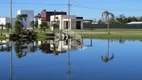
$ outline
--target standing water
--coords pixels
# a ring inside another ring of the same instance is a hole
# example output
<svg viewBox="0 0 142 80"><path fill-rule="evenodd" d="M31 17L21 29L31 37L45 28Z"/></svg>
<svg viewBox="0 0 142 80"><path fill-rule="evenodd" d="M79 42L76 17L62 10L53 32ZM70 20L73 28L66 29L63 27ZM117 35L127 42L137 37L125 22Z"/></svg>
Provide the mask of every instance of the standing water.
<svg viewBox="0 0 142 80"><path fill-rule="evenodd" d="M114 40L88 39L84 39L83 42L79 43L79 41L76 41L70 40L58 42L42 41L24 42L13 42L12 47L12 80L65 80L142 80L141 73L142 75L142 42L140 41L126 40ZM10 51L11 49L10 44L11 43L7 42L0 45L0 80L9 80L10 78Z"/></svg>

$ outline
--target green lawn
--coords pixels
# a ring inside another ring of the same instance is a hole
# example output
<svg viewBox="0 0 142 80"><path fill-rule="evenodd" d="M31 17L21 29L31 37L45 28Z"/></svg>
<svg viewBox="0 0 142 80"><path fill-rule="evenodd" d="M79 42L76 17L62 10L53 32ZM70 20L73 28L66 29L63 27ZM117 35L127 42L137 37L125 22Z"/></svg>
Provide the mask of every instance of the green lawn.
<svg viewBox="0 0 142 80"><path fill-rule="evenodd" d="M4 35L1 36L0 34L0 40L5 40L6 38L6 36Z"/></svg>
<svg viewBox="0 0 142 80"><path fill-rule="evenodd" d="M142 29L110 29L110 33L112 34L108 35L107 33L107 29L95 29L91 30L89 29L87 30L72 30L75 32L81 35L85 38L90 38L105 39L109 39L107 38L116 39L137 39L142 40ZM37 36L37 40L41 40L49 38L44 34L48 33L50 33L53 32L49 29L46 29L45 33L44 31L41 31L41 29L35 29L35 31L36 31L38 35ZM2 34L3 33L4 34L8 34L7 30L3 30ZM5 39L5 36L0 36L0 39Z"/></svg>
<svg viewBox="0 0 142 80"><path fill-rule="evenodd" d="M95 29L93 30L72 30L74 31L86 38L92 38L105 39L109 38L116 39L138 39L142 40L142 29L110 29L110 33L112 34L108 35L107 33L107 29Z"/></svg>

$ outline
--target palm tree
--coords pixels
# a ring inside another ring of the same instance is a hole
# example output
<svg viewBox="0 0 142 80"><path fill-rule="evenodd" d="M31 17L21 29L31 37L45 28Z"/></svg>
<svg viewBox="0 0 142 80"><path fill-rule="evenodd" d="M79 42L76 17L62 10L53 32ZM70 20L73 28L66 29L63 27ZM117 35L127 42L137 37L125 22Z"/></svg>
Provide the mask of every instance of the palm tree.
<svg viewBox="0 0 142 80"><path fill-rule="evenodd" d="M108 39L108 50L107 54L104 55L106 56L101 56L101 59L106 63L113 59L114 59L114 55L113 53L111 57L110 58L109 51L109 47L110 49L109 43L110 45L110 39Z"/></svg>
<svg viewBox="0 0 142 80"><path fill-rule="evenodd" d="M5 28L6 26L8 33L11 26L11 23L6 23Z"/></svg>
<svg viewBox="0 0 142 80"><path fill-rule="evenodd" d="M106 22L107 22L108 34L110 34L109 25L110 16L112 18L114 18L114 15L111 13L107 11L104 11L102 14L103 19L105 17Z"/></svg>

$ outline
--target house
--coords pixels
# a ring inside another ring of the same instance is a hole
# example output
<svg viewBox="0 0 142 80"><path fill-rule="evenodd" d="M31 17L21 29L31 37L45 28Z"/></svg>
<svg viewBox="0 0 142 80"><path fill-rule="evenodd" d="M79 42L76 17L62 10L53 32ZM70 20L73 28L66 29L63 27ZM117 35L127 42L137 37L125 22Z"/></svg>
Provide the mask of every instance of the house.
<svg viewBox="0 0 142 80"><path fill-rule="evenodd" d="M10 23L10 17L1 17L0 20L0 25L6 25L6 23ZM12 18L12 27L14 27L15 19L16 18ZM5 27L4 28L5 30Z"/></svg>
<svg viewBox="0 0 142 80"><path fill-rule="evenodd" d="M51 25L54 24L55 22L59 25L59 29L82 29L83 28L83 17L78 17L74 15L70 15L69 17L68 15L52 15L52 16L50 16L50 23ZM53 26L52 29L53 29ZM69 24L69 23L71 23ZM69 21L69 22L68 22ZM70 26L69 26L70 25Z"/></svg>
<svg viewBox="0 0 142 80"><path fill-rule="evenodd" d="M34 20L34 11L32 10L18 10L17 13L17 15L27 15L26 20L23 20L24 29L25 28L30 28L30 22Z"/></svg>
<svg viewBox="0 0 142 80"><path fill-rule="evenodd" d="M41 21L45 21L50 22L51 18L50 20L50 16L55 15L67 15L67 13L62 11L61 12L57 11L49 11L43 10L41 13Z"/></svg>

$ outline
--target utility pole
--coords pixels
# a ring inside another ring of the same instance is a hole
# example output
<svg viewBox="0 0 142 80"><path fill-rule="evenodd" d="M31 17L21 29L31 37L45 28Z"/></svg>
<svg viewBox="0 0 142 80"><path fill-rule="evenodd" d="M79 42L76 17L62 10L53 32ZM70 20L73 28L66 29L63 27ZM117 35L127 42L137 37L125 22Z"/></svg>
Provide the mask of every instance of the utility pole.
<svg viewBox="0 0 142 80"><path fill-rule="evenodd" d="M54 18L53 29L53 33L55 33L55 27L56 21L55 23L56 14L56 10L54 10Z"/></svg>
<svg viewBox="0 0 142 80"><path fill-rule="evenodd" d="M12 68L12 41L10 41L10 47L11 45L10 49L11 47L10 54L10 80L12 80L13 75L12 72L13 71ZM10 30L11 28L10 32L9 37L11 33L12 35L12 0L10 0L10 25L11 23L10 27L11 25Z"/></svg>
<svg viewBox="0 0 142 80"><path fill-rule="evenodd" d="M10 32L12 33L12 0L10 0L10 19L11 27L10 30L11 28Z"/></svg>
<svg viewBox="0 0 142 80"><path fill-rule="evenodd" d="M71 27L70 24L71 26L70 19L70 9L71 3L70 5L70 0L68 0L68 31L70 27L71 29Z"/></svg>

